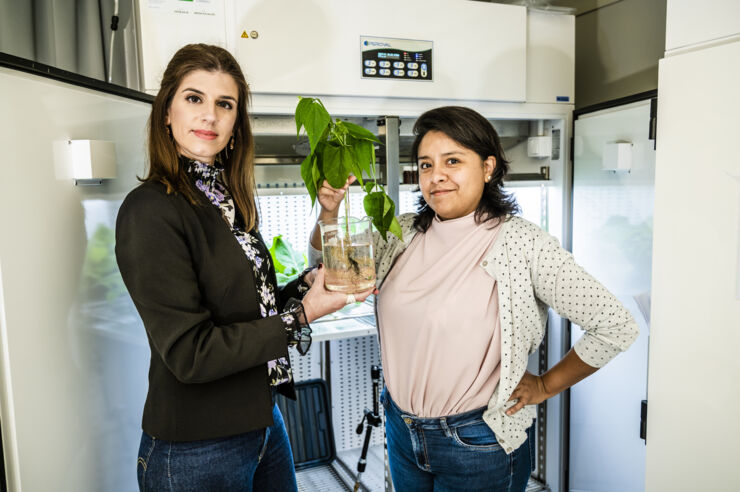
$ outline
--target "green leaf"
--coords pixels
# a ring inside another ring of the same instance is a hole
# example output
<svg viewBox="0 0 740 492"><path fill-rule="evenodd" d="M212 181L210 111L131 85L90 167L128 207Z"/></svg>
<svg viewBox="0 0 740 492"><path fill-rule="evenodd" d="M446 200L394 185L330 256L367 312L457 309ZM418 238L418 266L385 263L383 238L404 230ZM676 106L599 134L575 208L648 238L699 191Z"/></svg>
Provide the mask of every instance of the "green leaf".
<svg viewBox="0 0 740 492"><path fill-rule="evenodd" d="M371 181L366 181L363 186L364 190L366 193L370 193L374 187L375 185L375 183Z"/></svg>
<svg viewBox="0 0 740 492"><path fill-rule="evenodd" d="M311 177L313 181L313 185L317 194L323 182L324 178L322 173L317 163L312 169L312 175ZM318 157L315 156L316 162L318 161Z"/></svg>
<svg viewBox="0 0 740 492"><path fill-rule="evenodd" d="M312 154L315 150L317 145L322 138L325 131L331 124L331 117L318 99L310 98L300 98L299 102L296 108L295 117L297 132L299 136L301 127L304 127L308 136Z"/></svg>
<svg viewBox="0 0 740 492"><path fill-rule="evenodd" d="M387 232L390 231L402 240L402 232L399 224L395 216L395 204L384 192L376 191L366 195L363 201L364 208L368 216L372 217L372 223L381 235L384 240L387 240Z"/></svg>
<svg viewBox="0 0 740 492"><path fill-rule="evenodd" d="M350 159L349 163L350 163L349 167L350 171L357 179L360 185L360 186L364 187L363 171L359 164L359 159L357 153L357 148L356 143L359 142L350 136L348 139L347 148L347 153Z"/></svg>
<svg viewBox="0 0 740 492"><path fill-rule="evenodd" d="M356 143L355 148L359 167L365 172L367 176L372 177L374 173L372 169L375 163L375 151L373 143L365 140L355 140Z"/></svg>
<svg viewBox="0 0 740 492"><path fill-rule="evenodd" d="M355 138L361 140L380 143L380 140L370 131L360 126L350 122L343 122L343 124L346 128L349 134Z"/></svg>
<svg viewBox="0 0 740 492"><path fill-rule="evenodd" d="M290 276L277 272L276 273L276 278L278 285L279 286L283 286L287 284L291 281L294 280L294 276Z"/></svg>
<svg viewBox="0 0 740 492"><path fill-rule="evenodd" d="M315 203L317 192L315 181L313 178L313 171L316 167L315 161L317 156L313 155L308 155L303 161L301 165L301 176L305 184L312 201L312 207Z"/></svg>
<svg viewBox="0 0 740 492"><path fill-rule="evenodd" d="M306 264L304 255L294 250L288 241L283 239L281 234L273 238L274 239L269 250L272 257L276 272L284 275L290 277L297 275L305 268Z"/></svg>
<svg viewBox="0 0 740 492"><path fill-rule="evenodd" d="M350 175L355 171L356 163L356 156L350 147L342 146L340 152L342 162L342 166L344 170L343 174L347 175L342 183L343 187Z"/></svg>
<svg viewBox="0 0 740 492"><path fill-rule="evenodd" d="M324 151L323 156L323 170L327 180L332 187L336 188L340 188L344 186L348 178L351 171L351 164L352 158L351 154L347 148L331 141Z"/></svg>
<svg viewBox="0 0 740 492"><path fill-rule="evenodd" d="M397 236L399 240L403 240L402 234L402 230L400 224L395 216L394 216L388 229L388 230L396 236Z"/></svg>
<svg viewBox="0 0 740 492"><path fill-rule="evenodd" d="M381 236L385 239L385 229L383 225L383 211L385 198L383 193L379 192L373 192L366 195L363 200L363 204L366 214L372 218L372 222L376 229L380 232Z"/></svg>
<svg viewBox="0 0 740 492"><path fill-rule="evenodd" d="M296 125L297 139L300 135L300 131L303 125L303 121L305 117L306 109L308 102L304 102L309 99L301 96L298 96L299 101L296 107L294 117Z"/></svg>
<svg viewBox="0 0 740 492"><path fill-rule="evenodd" d="M391 199L386 194L384 197L384 205L383 228L386 232L389 230L392 224L395 219L395 205ZM384 235L383 237L385 240L386 238Z"/></svg>
<svg viewBox="0 0 740 492"><path fill-rule="evenodd" d="M394 212L395 208L395 206L393 202L387 194L383 193L384 200L383 209L383 216L385 217L390 214L392 216Z"/></svg>
<svg viewBox="0 0 740 492"><path fill-rule="evenodd" d="M343 144L346 142L346 137L349 132L344 122L338 119L332 126L332 135L335 140L337 140Z"/></svg>

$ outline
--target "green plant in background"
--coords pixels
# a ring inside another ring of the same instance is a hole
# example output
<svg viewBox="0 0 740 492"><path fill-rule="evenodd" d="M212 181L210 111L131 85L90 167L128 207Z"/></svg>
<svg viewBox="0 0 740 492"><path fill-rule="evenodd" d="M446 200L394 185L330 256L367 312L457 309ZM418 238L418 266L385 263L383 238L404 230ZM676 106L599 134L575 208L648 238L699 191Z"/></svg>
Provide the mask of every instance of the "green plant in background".
<svg viewBox="0 0 740 492"><path fill-rule="evenodd" d="M110 301L126 293L126 289L119 272L115 258L115 232L110 228L101 224L95 230L88 243L83 266L82 288L87 299Z"/></svg>
<svg viewBox="0 0 740 492"><path fill-rule="evenodd" d="M283 286L298 277L301 272L305 269L308 262L306 255L296 251L288 241L282 238L282 234L274 237L269 250L275 267L278 285Z"/></svg>
<svg viewBox="0 0 740 492"><path fill-rule="evenodd" d="M652 266L652 248L653 230L652 217L633 223L629 217L618 215L608 217L601 227L596 231L601 250L611 257L623 257L628 268L618 268L619 275L633 283L644 285L649 285Z"/></svg>
<svg viewBox="0 0 740 492"><path fill-rule="evenodd" d="M402 231L395 216L396 206L377 179L374 143L381 143L372 132L358 125L338 119L333 120L321 101L316 98L305 98L301 97L294 113L298 137L304 128L309 140L310 153L301 164L301 175L311 197L312 205L315 205L317 191L325 179L333 188L341 188L352 173L366 193L363 203L366 214L372 218L373 224L385 240L388 230L402 240ZM345 196L346 217L350 217L349 202L349 192ZM370 178L366 182L363 178L363 174Z"/></svg>

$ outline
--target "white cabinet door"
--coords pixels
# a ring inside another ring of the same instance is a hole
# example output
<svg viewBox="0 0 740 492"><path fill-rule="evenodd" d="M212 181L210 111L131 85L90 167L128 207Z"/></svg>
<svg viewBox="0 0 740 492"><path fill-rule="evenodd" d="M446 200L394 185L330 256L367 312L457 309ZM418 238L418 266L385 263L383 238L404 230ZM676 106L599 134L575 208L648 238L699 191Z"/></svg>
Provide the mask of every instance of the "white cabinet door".
<svg viewBox="0 0 740 492"><path fill-rule="evenodd" d="M644 478L645 442L639 437L641 401L646 398L649 311L651 283L652 220L655 159L654 142L649 139L650 100L580 116L575 122L573 218L573 251L576 261L612 292L633 314L640 326L640 336L627 352L621 354L591 377L574 386L571 391L570 442L570 490L594 492L635 492L643 489ZM604 149L617 142L623 142L631 158L631 171L614 172L603 169ZM583 334L581 328L573 324L572 335L573 344Z"/></svg>
<svg viewBox="0 0 740 492"><path fill-rule="evenodd" d="M666 42L665 49L666 53L700 44L723 39L740 34L740 2L736 0L668 0L666 11Z"/></svg>
<svg viewBox="0 0 740 492"><path fill-rule="evenodd" d="M653 329L650 350L649 399L646 469L646 491L697 491L738 490L737 444L740 439L738 376L740 372L740 292L740 161L737 150L740 107L740 40L730 43L666 58L661 61L659 75L658 145L655 202Z"/></svg>
<svg viewBox="0 0 740 492"><path fill-rule="evenodd" d="M371 2L328 0L309 2L298 0L233 0L234 9L231 18L234 34L227 41L245 72L254 94L320 95L525 102L527 64L527 10L520 6L449 0L375 0ZM363 59L363 47L376 53L378 59ZM418 72L419 79L408 78L404 71ZM424 57L417 64L415 55L423 53Z"/></svg>

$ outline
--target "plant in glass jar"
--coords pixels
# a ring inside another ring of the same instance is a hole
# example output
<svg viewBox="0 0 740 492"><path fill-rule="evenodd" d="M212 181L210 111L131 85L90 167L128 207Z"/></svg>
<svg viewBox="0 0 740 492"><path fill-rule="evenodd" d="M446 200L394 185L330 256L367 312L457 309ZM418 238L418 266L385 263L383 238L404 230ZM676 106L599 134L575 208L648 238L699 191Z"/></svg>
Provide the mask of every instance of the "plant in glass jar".
<svg viewBox="0 0 740 492"><path fill-rule="evenodd" d="M372 132L356 124L331 117L321 101L316 98L300 98L295 113L296 128L299 137L303 128L309 140L310 152L301 164L301 174L314 206L318 191L325 179L334 189L343 187L350 175L354 175L366 194L363 204L367 218L357 219L350 216L349 189L345 196L345 216L335 220L321 223L323 259L326 270L326 289L350 293L365 290L375 283L375 273L372 248L372 235L371 222L385 240L389 232L402 239L401 228L395 216L396 206L378 181L375 160L375 144L380 142Z"/></svg>

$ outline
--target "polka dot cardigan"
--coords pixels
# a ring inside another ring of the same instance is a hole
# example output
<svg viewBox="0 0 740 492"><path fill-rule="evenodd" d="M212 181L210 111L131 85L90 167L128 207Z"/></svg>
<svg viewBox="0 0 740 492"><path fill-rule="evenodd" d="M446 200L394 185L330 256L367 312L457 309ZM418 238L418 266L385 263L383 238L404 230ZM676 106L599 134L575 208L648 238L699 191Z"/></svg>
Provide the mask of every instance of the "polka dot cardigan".
<svg viewBox="0 0 740 492"><path fill-rule="evenodd" d="M498 282L502 353L500 381L489 401L483 418L495 434L499 443L507 453L511 453L525 441L527 429L535 418L535 405L527 406L510 417L504 412L516 402L507 401L525 372L529 356L538 348L543 339L549 307L553 308L559 315L581 326L585 331L573 348L582 360L593 367L602 367L619 353L627 349L637 337L638 327L630 313L607 289L577 265L569 252L560 247L558 240L530 222L513 215L505 221L495 243L479 265ZM389 233L385 242L376 232L374 248L377 274L377 285L380 286L397 258L410 243L417 231L413 227L414 214L404 214L398 218L403 231L403 242ZM311 258L320 258L320 251L312 250Z"/></svg>

